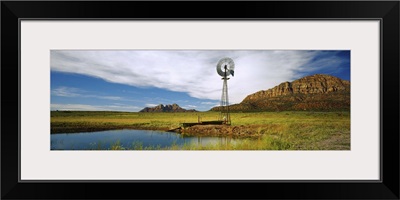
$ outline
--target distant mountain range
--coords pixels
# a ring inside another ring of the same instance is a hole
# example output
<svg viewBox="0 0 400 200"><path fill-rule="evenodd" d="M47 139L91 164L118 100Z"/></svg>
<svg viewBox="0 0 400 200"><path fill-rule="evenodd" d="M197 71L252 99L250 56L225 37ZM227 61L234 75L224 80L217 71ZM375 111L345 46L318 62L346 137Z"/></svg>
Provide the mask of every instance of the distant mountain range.
<svg viewBox="0 0 400 200"><path fill-rule="evenodd" d="M160 104L154 107L146 107L138 112L197 112L197 111L193 109L187 110L182 108L178 105L177 104L167 105Z"/></svg>
<svg viewBox="0 0 400 200"><path fill-rule="evenodd" d="M350 82L330 75L317 74L315 75L307 76L291 82L284 82L270 89L259 91L249 95L240 103L229 106L230 111L273 111L296 110L313 110L317 111L342 110L350 110ZM219 111L221 107L213 107L211 111Z"/></svg>

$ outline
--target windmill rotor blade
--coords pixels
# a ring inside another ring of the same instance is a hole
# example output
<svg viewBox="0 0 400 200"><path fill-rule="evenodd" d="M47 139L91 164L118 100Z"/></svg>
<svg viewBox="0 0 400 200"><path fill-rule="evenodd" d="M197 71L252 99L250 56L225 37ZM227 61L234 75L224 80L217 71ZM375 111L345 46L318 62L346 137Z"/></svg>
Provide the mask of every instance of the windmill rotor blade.
<svg viewBox="0 0 400 200"><path fill-rule="evenodd" d="M220 59L217 65L217 73L221 76L225 76L225 65L227 69L227 73L226 76L232 75L233 76L234 67L235 67L233 60L230 58L227 57L225 58Z"/></svg>
<svg viewBox="0 0 400 200"><path fill-rule="evenodd" d="M224 71L222 69L222 65L217 65L217 72L220 76L224 76Z"/></svg>

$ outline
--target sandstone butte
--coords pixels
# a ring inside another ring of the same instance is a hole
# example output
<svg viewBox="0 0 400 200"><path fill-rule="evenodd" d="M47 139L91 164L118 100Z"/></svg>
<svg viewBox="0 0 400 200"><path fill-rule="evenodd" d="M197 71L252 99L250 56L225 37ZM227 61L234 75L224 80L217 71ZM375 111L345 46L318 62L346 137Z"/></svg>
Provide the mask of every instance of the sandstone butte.
<svg viewBox="0 0 400 200"><path fill-rule="evenodd" d="M314 74L316 75L307 76L291 82L284 82L270 89L256 92L247 96L241 103L232 105L229 107L231 111L279 111L302 110L325 111L350 110L350 82L333 76L321 74ZM215 107L210 110L218 111L220 107Z"/></svg>

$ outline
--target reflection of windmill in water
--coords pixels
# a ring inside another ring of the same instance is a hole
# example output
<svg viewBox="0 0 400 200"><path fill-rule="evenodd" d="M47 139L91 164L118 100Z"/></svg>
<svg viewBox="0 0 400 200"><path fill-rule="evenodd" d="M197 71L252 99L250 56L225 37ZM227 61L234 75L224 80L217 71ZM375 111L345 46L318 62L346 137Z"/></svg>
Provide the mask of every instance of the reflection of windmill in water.
<svg viewBox="0 0 400 200"><path fill-rule="evenodd" d="M220 116L219 120L223 122L223 124L227 124L230 125L231 123L230 113L229 108L228 87L227 81L231 78L227 78L231 75L234 76L234 71L235 65L232 59L230 58L222 58L218 63L216 68L218 73L222 78L223 82L223 86L221 99L220 106Z"/></svg>

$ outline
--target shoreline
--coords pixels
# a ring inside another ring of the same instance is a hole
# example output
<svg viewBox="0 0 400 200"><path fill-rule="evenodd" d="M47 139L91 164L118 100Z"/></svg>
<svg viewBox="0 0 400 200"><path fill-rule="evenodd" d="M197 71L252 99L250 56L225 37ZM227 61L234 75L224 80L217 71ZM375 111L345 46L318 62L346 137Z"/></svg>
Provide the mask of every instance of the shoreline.
<svg viewBox="0 0 400 200"><path fill-rule="evenodd" d="M263 134L256 130L256 129L264 126L260 125L249 125L245 126L243 125L239 126L221 125L196 125L189 127L184 128L180 127L171 129L167 127L152 127L130 126L126 126L110 125L112 126L94 127L95 126L89 127L51 127L51 134L79 133L84 132L92 132L114 130L120 130L124 129L133 130L147 130L168 132L172 132L180 134L184 136L213 136L217 137L226 136L231 136L237 138L248 138L259 137Z"/></svg>
<svg viewBox="0 0 400 200"><path fill-rule="evenodd" d="M51 127L50 134L57 134L72 133L91 132L103 131L112 130L130 129L133 130L147 130L162 131L166 131L169 129L167 128L161 128L147 127L127 126L119 126L115 125L117 126L99 127L76 127L78 128L72 127L61 127L63 128L55 127Z"/></svg>

